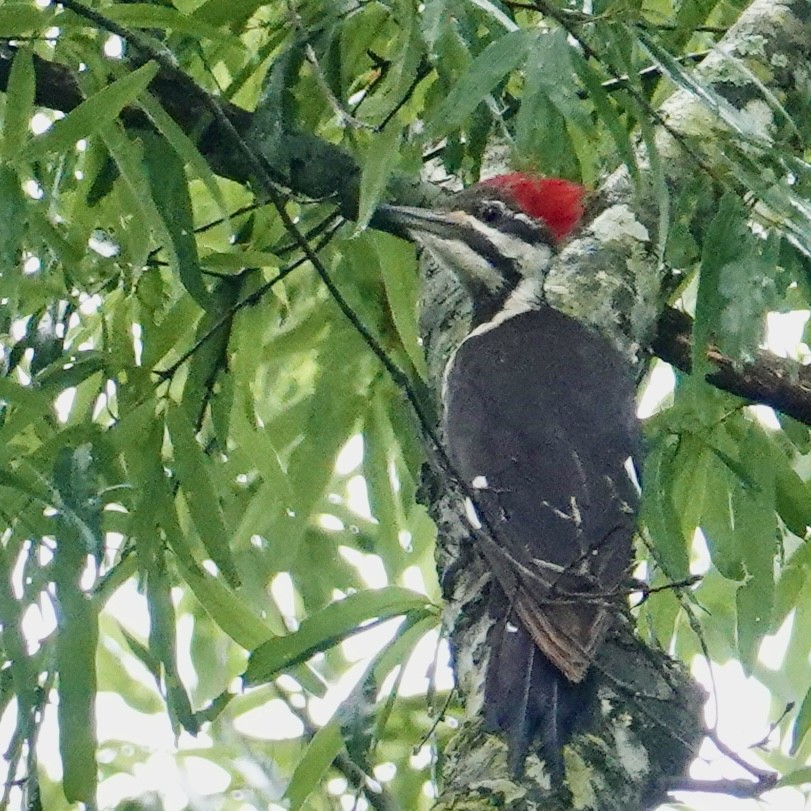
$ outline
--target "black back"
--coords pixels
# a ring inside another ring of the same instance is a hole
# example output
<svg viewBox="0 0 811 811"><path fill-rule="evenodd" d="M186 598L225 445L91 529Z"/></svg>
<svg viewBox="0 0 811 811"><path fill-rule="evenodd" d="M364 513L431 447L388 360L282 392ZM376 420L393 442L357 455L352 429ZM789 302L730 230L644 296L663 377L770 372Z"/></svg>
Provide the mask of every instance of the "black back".
<svg viewBox="0 0 811 811"><path fill-rule="evenodd" d="M546 306L511 317L489 331L469 336L456 353L446 376L445 430L450 458L459 476L476 491L476 505L494 531L495 539L514 561L538 575L537 579L518 578L522 586L505 595L503 578L491 588L490 609L494 620L485 698L488 725L509 733L513 766L519 771L532 740L538 737L548 765L559 774L562 767L561 748L588 706L595 680L587 675L588 666L617 609L610 604L631 564L638 495L626 469L626 460L637 455L641 442L635 411L635 384L630 364L608 341L571 318ZM520 601L552 628L559 645L548 646L514 610ZM594 601L570 596L583 593L595 594Z"/></svg>

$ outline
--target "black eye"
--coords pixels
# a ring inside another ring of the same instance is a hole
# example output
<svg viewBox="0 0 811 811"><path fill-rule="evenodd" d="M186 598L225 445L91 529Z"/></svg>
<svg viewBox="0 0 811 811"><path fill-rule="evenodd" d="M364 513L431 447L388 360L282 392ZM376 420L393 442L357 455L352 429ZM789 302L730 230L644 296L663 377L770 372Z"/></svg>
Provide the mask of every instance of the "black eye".
<svg viewBox="0 0 811 811"><path fill-rule="evenodd" d="M501 202L495 201L490 201L481 204L478 214L481 221L490 224L496 223L502 219L505 211L505 207Z"/></svg>

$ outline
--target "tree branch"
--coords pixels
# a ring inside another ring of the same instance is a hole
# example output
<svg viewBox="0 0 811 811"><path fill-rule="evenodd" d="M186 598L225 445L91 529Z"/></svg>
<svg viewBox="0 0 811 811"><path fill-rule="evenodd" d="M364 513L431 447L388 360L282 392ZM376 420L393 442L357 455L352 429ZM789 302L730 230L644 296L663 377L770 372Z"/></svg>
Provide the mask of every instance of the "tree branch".
<svg viewBox="0 0 811 811"><path fill-rule="evenodd" d="M707 382L716 387L756 403L766 405L807 425L811 425L811 367L778 357L764 351L759 353L753 361L740 363L724 355L716 347L710 346L707 352L707 358L717 369L705 375ZM655 355L688 374L691 370L692 332L692 320L687 314L672 308L666 308L658 323L656 336L650 347Z"/></svg>

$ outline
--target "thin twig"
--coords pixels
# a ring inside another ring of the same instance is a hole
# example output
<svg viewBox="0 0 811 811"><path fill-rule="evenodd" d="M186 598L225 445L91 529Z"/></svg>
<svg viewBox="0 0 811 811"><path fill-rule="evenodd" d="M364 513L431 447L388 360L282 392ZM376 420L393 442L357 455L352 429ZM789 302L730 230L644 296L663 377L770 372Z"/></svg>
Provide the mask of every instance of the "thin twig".
<svg viewBox="0 0 811 811"><path fill-rule="evenodd" d="M669 778L663 781L663 788L669 792L681 791L693 792L719 793L738 798L756 798L775 787L777 783L778 776L772 772L771 778L755 781L749 781L744 779L732 780L727 779L715 780L701 780L683 777L677 778Z"/></svg>

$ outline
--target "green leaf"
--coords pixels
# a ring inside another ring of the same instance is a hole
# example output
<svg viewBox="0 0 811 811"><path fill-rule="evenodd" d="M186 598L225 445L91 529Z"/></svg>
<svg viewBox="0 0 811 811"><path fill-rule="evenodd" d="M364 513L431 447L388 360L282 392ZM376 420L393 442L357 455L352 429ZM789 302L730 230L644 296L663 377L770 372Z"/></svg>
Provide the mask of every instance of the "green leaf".
<svg viewBox="0 0 811 811"><path fill-rule="evenodd" d="M59 616L56 640L56 668L59 677L57 687L59 698L58 706L59 746L63 770L62 786L67 802L82 802L94 807L97 782L95 709L96 687L96 650L98 639L98 618L96 608L81 588L80 583L87 559L87 554L78 531L72 523L60 520L59 535L54 556L54 579L59 610Z"/></svg>
<svg viewBox="0 0 811 811"><path fill-rule="evenodd" d="M177 667L176 637L177 631L177 619L166 569L165 557L161 549L156 548L147 575L147 596L150 620L150 647L157 655L163 667L163 678L168 707L173 720L179 723L182 728L193 735L199 731L199 724L193 712L188 694L180 679Z"/></svg>
<svg viewBox="0 0 811 811"><path fill-rule="evenodd" d="M775 441L772 445L773 453L773 461L775 472L776 508L781 518L791 532L801 538L805 538L808 528L811 524L811 491L807 482L803 481L791 466L786 456Z"/></svg>
<svg viewBox="0 0 811 811"><path fill-rule="evenodd" d="M202 264L210 268L239 271L249 267L276 268L281 264L278 256L270 252L260 251L241 250L237 249L227 252L210 252L203 257Z"/></svg>
<svg viewBox="0 0 811 811"><path fill-rule="evenodd" d="M396 440L386 411L392 388L386 386L377 386L375 392L374 400L363 425L364 450L363 459L363 473L366 483L371 511L379 526L377 550L385 562L391 554L400 553L399 532L403 525L401 511L396 494L393 489L390 472L393 450Z"/></svg>
<svg viewBox="0 0 811 811"><path fill-rule="evenodd" d="M197 251L191 201L183 164L177 153L163 137L148 133L141 136L144 143L144 162L153 200L169 234L181 281L186 289L203 309L211 309L212 297L203 281Z"/></svg>
<svg viewBox="0 0 811 811"><path fill-rule="evenodd" d="M334 464L338 452L355 430L359 416L367 406L371 362L362 353L362 341L351 328L341 322L329 332L328 347L318 361L314 393L303 402L297 421L296 433L307 437L307 441L299 444L290 456L287 473L294 499L292 503L277 510L270 537L283 537L285 542L273 549L279 569L289 568L299 555L304 534L334 475Z"/></svg>
<svg viewBox="0 0 811 811"><path fill-rule="evenodd" d="M411 612L429 613L434 611L427 597L400 587L391 586L378 590L369 590L352 594L342 600L332 603L304 620L296 632L269 640L252 652L247 669L243 677L246 684L253 685L266 682L293 665L304 661L316 653L327 650L348 637L365 629L363 624L371 620L380 621Z"/></svg>
<svg viewBox="0 0 811 811"><path fill-rule="evenodd" d="M361 231L366 227L378 206L385 191L389 179L399 160L399 150L403 135L403 127L399 120L398 116L394 116L380 133L372 137L361 165L362 169L359 197L359 207L356 230Z"/></svg>
<svg viewBox="0 0 811 811"><path fill-rule="evenodd" d="M35 87L35 76L31 51L27 48L22 48L15 53L8 81L0 156L6 161L12 158L21 148L30 134L29 123L32 118Z"/></svg>
<svg viewBox="0 0 811 811"><path fill-rule="evenodd" d="M96 690L96 647L98 639L98 620L96 612L89 600L73 584L76 594L66 600L64 590L60 598L61 618L56 647L56 666L59 674L58 695L59 746L63 770L63 791L68 802L81 802L94 805L97 781L96 750L97 745L94 710Z"/></svg>
<svg viewBox="0 0 811 811"><path fill-rule="evenodd" d="M175 151L182 162L188 165L194 175L202 181L218 208L222 217L228 220L228 209L219 182L206 158L202 154L195 143L149 93L144 93L139 100L139 106L144 110L160 132ZM126 8L126 6L117 6L114 8Z"/></svg>
<svg viewBox="0 0 811 811"><path fill-rule="evenodd" d="M337 717L333 717L329 723L319 729L310 741L304 754L296 766L293 775L284 795L289 804L290 811L296 811L301 808L307 798L318 785L337 755L343 748L343 739L340 724Z"/></svg>
<svg viewBox="0 0 811 811"><path fill-rule="evenodd" d="M217 578L207 572L194 561L188 548L178 542L179 535L168 538L177 556L177 562L184 579L207 612L222 630L244 649L253 650L274 635L272 630L253 612L244 603L240 598Z"/></svg>
<svg viewBox="0 0 811 811"><path fill-rule="evenodd" d="M590 62L581 55L576 49L571 49L570 56L573 67L588 93L589 100L593 105L601 123L605 125L619 154L635 181L639 180L639 171L636 154L627 129L608 94L604 88L601 79L595 72Z"/></svg>
<svg viewBox="0 0 811 811"><path fill-rule="evenodd" d="M460 126L475 109L504 78L523 63L529 50L537 40L538 36L537 32L530 30L518 30L506 34L490 44L472 63L462 77L434 111L426 123L426 134L429 139L437 140Z"/></svg>
<svg viewBox="0 0 811 811"><path fill-rule="evenodd" d="M119 123L115 122L100 132L103 143L115 163L120 175L115 185L118 206L128 214L128 228L121 233L120 240L125 250L125 254L134 265L139 266L146 263L154 241L162 245L171 245L171 238L153 200L149 183L143 165L143 151L139 142L131 140ZM172 325L176 331L178 325Z"/></svg>
<svg viewBox="0 0 811 811"><path fill-rule="evenodd" d="M750 115L744 110L739 111L723 96L717 92L709 82L701 82L658 43L656 39L640 27L636 32L639 42L662 72L666 76L678 86L700 101L739 136L752 144L762 146L768 149L771 145L756 117Z"/></svg>
<svg viewBox="0 0 811 811"><path fill-rule="evenodd" d="M720 276L722 268L740 259L746 251L748 230L746 225L748 214L737 195L728 192L720 201L716 216L710 224L704 241L697 297L693 339L692 365L694 377L702 379L712 369L706 355L708 349L718 331L718 319L726 304L720 290Z"/></svg>
<svg viewBox="0 0 811 811"><path fill-rule="evenodd" d="M196 9L192 17L213 26L229 25L233 28L241 27L242 23L258 9L265 4L265 0L207 0Z"/></svg>
<svg viewBox="0 0 811 811"><path fill-rule="evenodd" d="M413 262L413 249L405 241L380 233L375 233L372 237L373 243L379 258L379 265L393 322L409 359L422 379L426 380L428 375L424 352L419 332L417 315L419 290L419 277Z"/></svg>
<svg viewBox="0 0 811 811"><path fill-rule="evenodd" d="M811 727L811 689L809 689L805 696L792 728L792 735L790 752L793 756L797 753L806 735Z"/></svg>
<svg viewBox="0 0 811 811"><path fill-rule="evenodd" d="M0 543L0 614L3 618L3 638L4 654L9 662L8 669L11 673L17 706L18 726L22 729L29 723L33 723L35 709L40 703L35 666L28 652L28 643L22 631L22 616L21 603L12 592L12 573L6 543Z"/></svg>
<svg viewBox="0 0 811 811"><path fill-rule="evenodd" d="M573 70L571 55L572 49L563 30L557 30L538 37L524 70L524 89L515 124L515 152L522 162L539 167L547 174L570 176L579 174L571 131L587 132L594 127L574 94L572 78ZM588 162L588 156L584 156L584 161Z"/></svg>
<svg viewBox="0 0 811 811"><path fill-rule="evenodd" d="M781 777L777 783L776 788L788 786L806 786L811 783L811 766L809 766L791 771L787 774ZM806 702L810 699L806 696Z"/></svg>
<svg viewBox="0 0 811 811"><path fill-rule="evenodd" d="M676 437L666 436L658 441L649 453L645 461L643 479L645 483L643 494L642 518L649 530L654 545L656 558L668 579L678 581L687 577L689 573L689 545L682 533L680 521L673 504L673 467L678 448Z"/></svg>
<svg viewBox="0 0 811 811"><path fill-rule="evenodd" d="M53 17L52 6L46 10L36 8L28 3L8 3L0 8L0 38L12 38L38 34L52 24Z"/></svg>
<svg viewBox="0 0 811 811"><path fill-rule="evenodd" d="M161 665L160 661L151 650L119 623L118 622L120 632L133 655L142 663L154 678L158 684L160 684L161 674Z"/></svg>
<svg viewBox="0 0 811 811"><path fill-rule="evenodd" d="M230 536L225 523L216 489L208 473L214 461L205 454L196 440L192 426L181 407L174 406L167 411L166 421L173 447L173 457L176 473L196 529L206 549L230 586L236 588L239 584L239 576L233 561L229 544Z"/></svg>
<svg viewBox="0 0 811 811"><path fill-rule="evenodd" d="M477 7L486 13L488 17L497 22L509 32L513 32L517 30L517 26L515 22L493 3L488 0L467 0L470 4Z"/></svg>
<svg viewBox="0 0 811 811"><path fill-rule="evenodd" d="M26 224L26 201L22 191L18 175L10 165L0 163L0 264L5 268L12 268L17 266ZM17 273L2 273L0 277L0 291L5 296L11 298L15 287L19 282Z"/></svg>
<svg viewBox="0 0 811 811"><path fill-rule="evenodd" d="M734 503L736 526L747 578L737 593L737 622L738 648L744 671L751 674L761 640L772 631L775 594L774 575L775 556L777 552L774 473L771 450L761 427L756 422L747 422L738 436L741 458L746 460L755 486L748 486L739 479L735 492Z"/></svg>
<svg viewBox="0 0 811 811"><path fill-rule="evenodd" d="M798 548L781 569L779 573L779 578L776 585L774 619L775 626L782 624L790 613L797 607L801 599L801 595L811 573L811 545L807 542Z"/></svg>
<svg viewBox="0 0 811 811"><path fill-rule="evenodd" d="M720 573L729 580L743 581L746 575L739 534L736 530L736 494L741 481L730 468L720 460L717 454L713 454L707 466L706 491L711 496L705 498L701 522L713 563Z"/></svg>
<svg viewBox="0 0 811 811"><path fill-rule="evenodd" d="M24 152L27 159L36 159L50 153L57 153L73 149L78 141L99 132L116 119L122 110L137 99L159 72L155 62L149 62L102 89L84 101L62 119L55 122L51 128L41 136L30 141Z"/></svg>
<svg viewBox="0 0 811 811"><path fill-rule="evenodd" d="M136 28L166 30L187 34L200 39L209 39L219 44L231 46L241 46L240 40L222 29L182 13L169 6L162 6L145 3L134 3L122 5L113 5L105 9L105 17L128 28Z"/></svg>

